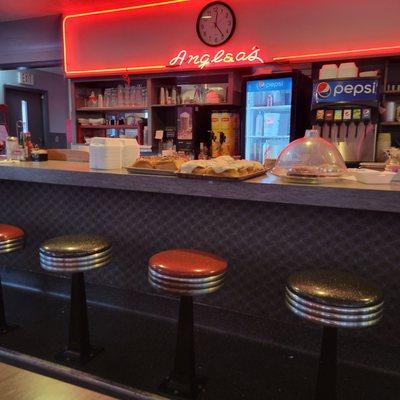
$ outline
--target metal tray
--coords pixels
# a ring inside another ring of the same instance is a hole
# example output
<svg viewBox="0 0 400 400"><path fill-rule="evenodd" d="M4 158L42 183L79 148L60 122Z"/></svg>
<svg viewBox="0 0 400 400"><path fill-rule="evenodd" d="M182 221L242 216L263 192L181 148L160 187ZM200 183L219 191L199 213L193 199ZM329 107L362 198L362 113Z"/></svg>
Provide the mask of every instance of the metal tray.
<svg viewBox="0 0 400 400"><path fill-rule="evenodd" d="M181 178L200 179L206 180L227 181L242 181L250 179L256 177L264 175L267 171L263 169L253 173L236 177L230 177L214 175L203 174L199 174L181 173L177 172L176 175Z"/></svg>
<svg viewBox="0 0 400 400"><path fill-rule="evenodd" d="M127 171L132 174L140 174L151 175L170 176L175 176L177 172L173 171L157 169L143 168L130 167L126 167Z"/></svg>

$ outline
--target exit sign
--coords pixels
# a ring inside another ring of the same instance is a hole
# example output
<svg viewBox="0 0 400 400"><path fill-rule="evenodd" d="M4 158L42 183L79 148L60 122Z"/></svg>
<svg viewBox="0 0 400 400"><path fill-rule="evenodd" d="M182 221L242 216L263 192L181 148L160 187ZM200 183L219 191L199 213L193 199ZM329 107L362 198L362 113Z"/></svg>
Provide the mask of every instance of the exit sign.
<svg viewBox="0 0 400 400"><path fill-rule="evenodd" d="M34 84L34 76L32 73L26 72L19 72L18 79L19 84L33 86Z"/></svg>

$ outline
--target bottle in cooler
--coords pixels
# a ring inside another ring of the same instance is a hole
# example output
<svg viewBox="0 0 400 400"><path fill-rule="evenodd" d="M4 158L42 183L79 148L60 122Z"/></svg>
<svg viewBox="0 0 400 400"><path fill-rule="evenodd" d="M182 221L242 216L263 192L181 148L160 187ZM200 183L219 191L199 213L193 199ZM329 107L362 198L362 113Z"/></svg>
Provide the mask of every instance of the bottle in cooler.
<svg viewBox="0 0 400 400"><path fill-rule="evenodd" d="M263 135L264 129L263 130L264 121L264 117L262 113L263 112L258 112L257 116L256 117L256 121L255 136L260 137L264 136Z"/></svg>

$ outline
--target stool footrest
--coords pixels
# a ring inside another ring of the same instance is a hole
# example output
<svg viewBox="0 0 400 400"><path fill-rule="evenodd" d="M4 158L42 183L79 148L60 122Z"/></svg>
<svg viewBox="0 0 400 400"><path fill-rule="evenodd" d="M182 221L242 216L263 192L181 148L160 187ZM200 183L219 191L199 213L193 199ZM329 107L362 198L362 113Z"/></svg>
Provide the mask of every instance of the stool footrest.
<svg viewBox="0 0 400 400"><path fill-rule="evenodd" d="M12 331L19 329L20 327L19 325L7 324L3 325L0 325L0 336L4 335Z"/></svg>
<svg viewBox="0 0 400 400"><path fill-rule="evenodd" d="M173 396L178 399L183 399L200 400L204 391L206 380L204 377L200 377L196 376L191 382L189 381L182 380L173 376L169 376L162 382L159 388L160 392Z"/></svg>
<svg viewBox="0 0 400 400"><path fill-rule="evenodd" d="M55 355L55 360L63 364L71 366L78 365L84 365L105 349L101 347L97 347L91 346L90 347L89 351L81 354L80 352L72 350L67 349Z"/></svg>

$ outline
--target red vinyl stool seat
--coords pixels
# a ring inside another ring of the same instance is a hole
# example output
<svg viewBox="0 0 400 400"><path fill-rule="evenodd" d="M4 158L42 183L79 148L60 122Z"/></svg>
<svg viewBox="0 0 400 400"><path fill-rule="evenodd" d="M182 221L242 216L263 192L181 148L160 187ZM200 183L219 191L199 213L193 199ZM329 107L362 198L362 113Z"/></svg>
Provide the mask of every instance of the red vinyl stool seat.
<svg viewBox="0 0 400 400"><path fill-rule="evenodd" d="M15 226L11 225L4 224L0 224L0 254L2 254L16 251L23 248L24 244L25 234L23 230Z"/></svg>
<svg viewBox="0 0 400 400"><path fill-rule="evenodd" d="M14 252L19 250L24 247L25 239L25 234L23 230L18 227L11 225L4 224L0 224L0 254L4 254ZM0 281L0 334L4 334L15 328L15 326L8 325L6 321L5 314L4 302L3 298L1 280Z"/></svg>
<svg viewBox="0 0 400 400"><path fill-rule="evenodd" d="M190 296L214 292L220 288L224 283L225 273L227 269L227 262L216 255L200 251L183 249L173 249L158 253L150 258L149 263L149 280L152 286L157 289L175 294Z"/></svg>
<svg viewBox="0 0 400 400"><path fill-rule="evenodd" d="M160 390L166 393L183 398L192 399L198 398L203 389L203 380L197 377L195 373L194 336L193 327L193 295L211 293L221 288L224 282L228 264L225 260L213 254L195 250L185 249L172 249L158 253L151 257L149 261L148 276L149 282L155 289L180 296L179 318L175 359L173 370L160 386Z"/></svg>

